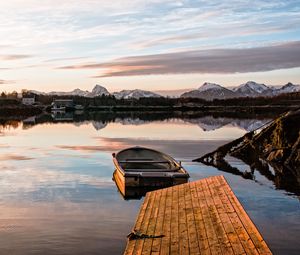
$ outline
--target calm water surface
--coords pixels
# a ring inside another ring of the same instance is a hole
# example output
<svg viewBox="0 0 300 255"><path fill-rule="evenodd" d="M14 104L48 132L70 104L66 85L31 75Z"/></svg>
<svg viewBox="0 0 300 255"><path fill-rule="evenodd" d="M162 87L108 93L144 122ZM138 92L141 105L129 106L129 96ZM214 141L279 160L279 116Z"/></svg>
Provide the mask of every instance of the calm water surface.
<svg viewBox="0 0 300 255"><path fill-rule="evenodd" d="M175 119L147 122L137 119L117 119L108 123L101 121L62 122L34 124L35 119L29 119L23 122L13 122L0 128L0 254L121 254L126 244L126 237L134 223L142 200L124 200L112 180L113 168L111 153L127 147L137 145L148 146L165 152L182 161L191 176L191 180L197 180L209 176L223 174L226 178L237 196L265 238L275 254L299 254L300 246L300 214L298 197L289 190L276 189L274 183L258 172L254 173L256 181L244 179L240 176L226 173L199 163L192 163L191 160L209 152L225 142L241 136L247 131L254 128L269 120L241 120L206 117L190 121ZM243 171L250 168L235 159L229 159L230 163Z"/></svg>

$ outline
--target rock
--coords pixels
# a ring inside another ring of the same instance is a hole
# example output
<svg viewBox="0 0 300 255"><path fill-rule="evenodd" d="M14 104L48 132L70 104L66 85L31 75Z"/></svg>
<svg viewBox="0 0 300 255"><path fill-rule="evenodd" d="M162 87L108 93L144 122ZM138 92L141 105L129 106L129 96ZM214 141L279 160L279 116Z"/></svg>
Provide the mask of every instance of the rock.
<svg viewBox="0 0 300 255"><path fill-rule="evenodd" d="M283 149L278 149L280 150L275 150L269 153L268 157L266 158L268 161L281 162L283 159L284 154Z"/></svg>

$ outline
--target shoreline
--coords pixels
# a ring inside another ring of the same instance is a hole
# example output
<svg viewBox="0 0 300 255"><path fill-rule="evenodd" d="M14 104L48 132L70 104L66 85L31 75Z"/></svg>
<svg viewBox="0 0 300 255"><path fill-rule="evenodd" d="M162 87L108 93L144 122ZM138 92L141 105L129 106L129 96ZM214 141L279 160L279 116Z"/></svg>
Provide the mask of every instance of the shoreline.
<svg viewBox="0 0 300 255"><path fill-rule="evenodd" d="M300 105L296 104L297 105L264 105L242 106L218 106L220 105L212 106L145 106L89 106L84 109L79 111L86 113L101 112L105 113L140 112L150 112L157 113L161 112L166 113L185 113L183 114L191 113L216 114L220 113L227 114L234 114L243 113L248 114L273 113L277 113L279 114L289 110L292 110L300 108ZM56 111L51 111L50 106L29 106L21 105L13 106L0 106L0 117L4 117L21 116L28 117L38 115L42 113L49 114ZM76 110L71 108L66 110L65 112L79 112Z"/></svg>

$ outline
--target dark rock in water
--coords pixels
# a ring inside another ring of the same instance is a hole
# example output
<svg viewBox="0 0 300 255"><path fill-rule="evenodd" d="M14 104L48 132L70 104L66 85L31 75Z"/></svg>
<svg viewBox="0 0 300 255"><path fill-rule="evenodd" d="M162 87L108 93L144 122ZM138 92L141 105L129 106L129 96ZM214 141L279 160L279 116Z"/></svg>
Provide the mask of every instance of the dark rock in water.
<svg viewBox="0 0 300 255"><path fill-rule="evenodd" d="M282 189L300 196L300 109L295 111L289 112L279 117L269 124L258 133L252 132L248 133L242 137L223 145L214 151L194 160L217 168L222 171L231 173L235 175L239 175L246 179L255 180L254 171L257 171L269 180L273 182L277 189ZM230 165L225 158L228 154L241 160L250 167L250 171L243 171ZM273 171L269 170L273 167Z"/></svg>
<svg viewBox="0 0 300 255"><path fill-rule="evenodd" d="M300 110L290 112L282 116L275 120L258 134L253 136L250 140L244 142L233 151L230 154L235 157L243 159L246 157L263 158L271 162L276 162L295 167L300 167Z"/></svg>

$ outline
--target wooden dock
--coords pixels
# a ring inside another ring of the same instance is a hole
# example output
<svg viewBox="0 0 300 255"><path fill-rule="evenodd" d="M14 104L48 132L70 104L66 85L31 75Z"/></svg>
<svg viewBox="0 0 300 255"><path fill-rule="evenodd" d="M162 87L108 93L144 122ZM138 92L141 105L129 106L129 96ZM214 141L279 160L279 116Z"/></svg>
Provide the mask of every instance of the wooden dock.
<svg viewBox="0 0 300 255"><path fill-rule="evenodd" d="M142 205L133 230L138 234L137 239L128 240L124 254L237 254L272 254L266 243L257 229L241 205L223 176L216 176L196 181L151 192L148 192Z"/></svg>

